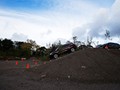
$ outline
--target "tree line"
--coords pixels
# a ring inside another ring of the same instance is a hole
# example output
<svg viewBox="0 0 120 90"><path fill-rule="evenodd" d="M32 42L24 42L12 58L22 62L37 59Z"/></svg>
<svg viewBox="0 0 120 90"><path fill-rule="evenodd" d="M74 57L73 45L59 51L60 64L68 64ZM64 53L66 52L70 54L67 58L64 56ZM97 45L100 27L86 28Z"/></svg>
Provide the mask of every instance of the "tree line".
<svg viewBox="0 0 120 90"><path fill-rule="evenodd" d="M24 42L22 41L13 41L10 39L4 38L6 39L0 39L0 59L7 59L12 58L10 59L19 58L26 57L24 58L37 57L41 57L39 58L43 57L41 58L45 57L46 58L49 54L51 48L55 46L59 46L62 45L60 39L58 42L51 44L46 45L49 47L47 49L46 47L37 45L35 41L33 40L28 39L28 40ZM87 41L85 45L85 42L82 42L77 40L77 36L73 36L72 38L73 40L72 42L77 45L79 51L79 49L82 49L92 47L91 45L92 43L96 44L93 42L93 38L91 37L87 37ZM106 32L105 36L107 37L109 36L110 38L110 33L108 33ZM67 41L66 43L71 43L71 41Z"/></svg>
<svg viewBox="0 0 120 90"><path fill-rule="evenodd" d="M35 41L31 40L28 39L26 42L18 41L13 41L10 39L4 38L6 39L0 39L0 59L10 59L19 58L23 57L28 58L32 56L44 56L46 48L45 47L41 47L38 45L37 45Z"/></svg>

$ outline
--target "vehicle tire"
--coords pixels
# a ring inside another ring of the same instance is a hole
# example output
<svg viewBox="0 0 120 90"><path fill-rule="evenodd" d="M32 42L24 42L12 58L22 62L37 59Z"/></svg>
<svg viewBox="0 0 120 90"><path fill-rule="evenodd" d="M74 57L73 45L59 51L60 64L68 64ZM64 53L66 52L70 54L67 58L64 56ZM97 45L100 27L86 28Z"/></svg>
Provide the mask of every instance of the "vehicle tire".
<svg viewBox="0 0 120 90"><path fill-rule="evenodd" d="M71 48L71 52L75 52L75 49L73 48Z"/></svg>
<svg viewBox="0 0 120 90"><path fill-rule="evenodd" d="M54 54L53 58L54 57L56 59L59 57L58 54Z"/></svg>

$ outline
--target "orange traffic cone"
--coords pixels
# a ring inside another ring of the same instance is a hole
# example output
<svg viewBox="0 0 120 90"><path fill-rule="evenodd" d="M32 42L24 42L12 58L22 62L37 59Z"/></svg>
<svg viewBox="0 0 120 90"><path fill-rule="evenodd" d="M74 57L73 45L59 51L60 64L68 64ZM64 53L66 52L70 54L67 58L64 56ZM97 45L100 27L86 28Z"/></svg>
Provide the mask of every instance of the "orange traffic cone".
<svg viewBox="0 0 120 90"><path fill-rule="evenodd" d="M16 61L16 65L18 65L18 61Z"/></svg>
<svg viewBox="0 0 120 90"><path fill-rule="evenodd" d="M105 49L108 49L108 46L106 44Z"/></svg>
<svg viewBox="0 0 120 90"><path fill-rule="evenodd" d="M30 64L26 64L26 69L29 69L30 68Z"/></svg>

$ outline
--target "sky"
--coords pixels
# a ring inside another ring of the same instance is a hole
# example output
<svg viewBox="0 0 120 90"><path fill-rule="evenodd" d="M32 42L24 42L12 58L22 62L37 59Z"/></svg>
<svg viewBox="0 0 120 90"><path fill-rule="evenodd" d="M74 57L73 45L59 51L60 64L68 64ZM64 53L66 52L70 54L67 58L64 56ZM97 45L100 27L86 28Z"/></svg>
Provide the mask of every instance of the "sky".
<svg viewBox="0 0 120 90"><path fill-rule="evenodd" d="M72 41L72 36L77 36L77 40L82 42L86 42L87 37L92 37L95 44L97 43L101 44L106 42L105 37L105 31L108 30L110 31L111 40L109 41L120 43L120 0L0 0L0 38L6 38L11 39L14 41L27 41L25 40L30 39L35 40L37 44L42 46L46 46L46 44L53 43L59 41L60 39L63 44L67 41Z"/></svg>

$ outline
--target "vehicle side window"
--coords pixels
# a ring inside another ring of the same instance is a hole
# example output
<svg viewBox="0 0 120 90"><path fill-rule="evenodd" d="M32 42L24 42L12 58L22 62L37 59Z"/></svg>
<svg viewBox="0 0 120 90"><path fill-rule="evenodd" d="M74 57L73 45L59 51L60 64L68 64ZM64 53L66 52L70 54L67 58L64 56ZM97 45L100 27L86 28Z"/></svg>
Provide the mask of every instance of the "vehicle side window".
<svg viewBox="0 0 120 90"><path fill-rule="evenodd" d="M116 44L114 45L117 47L120 45Z"/></svg>
<svg viewBox="0 0 120 90"><path fill-rule="evenodd" d="M113 43L115 44L110 44L111 47L117 47L119 45L117 44Z"/></svg>
<svg viewBox="0 0 120 90"><path fill-rule="evenodd" d="M109 47L113 47L114 45L111 43L109 43Z"/></svg>

